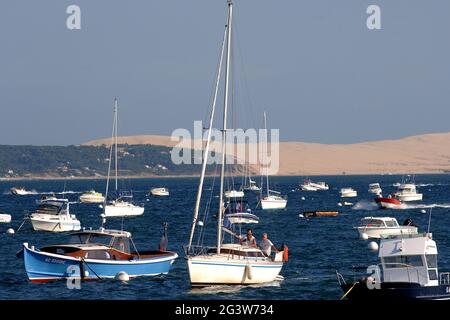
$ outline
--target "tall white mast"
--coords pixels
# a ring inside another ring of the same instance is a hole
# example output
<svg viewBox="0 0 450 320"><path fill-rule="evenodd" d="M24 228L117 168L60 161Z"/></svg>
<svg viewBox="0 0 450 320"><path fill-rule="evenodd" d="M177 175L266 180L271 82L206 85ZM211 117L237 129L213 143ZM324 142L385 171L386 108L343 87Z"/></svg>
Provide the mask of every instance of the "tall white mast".
<svg viewBox="0 0 450 320"><path fill-rule="evenodd" d="M106 187L104 200L103 211L105 214L105 210L107 199L109 187L109 183L111 171L112 154L114 145L114 136L116 128L116 112L117 104L117 100L115 97L115 102L113 110L113 121L111 138L111 142L109 158L108 170Z"/></svg>
<svg viewBox="0 0 450 320"><path fill-rule="evenodd" d="M209 125L206 144L204 152L200 182L198 188L196 201L190 235L188 247L188 253L192 243L193 239L196 225L198 217L201 199L203 189L203 185L208 157L211 139L211 135L212 131L214 118L219 85L221 74L225 44L227 32L227 28L225 28L224 36L223 38L220 59L215 87L214 95L212 105L212 109L209 121Z"/></svg>
<svg viewBox="0 0 450 320"><path fill-rule="evenodd" d="M115 138L115 190L117 195L118 185L118 161L117 163L118 155L117 145L118 125L118 102L116 97L115 100L115 109L114 107L115 113Z"/></svg>
<svg viewBox="0 0 450 320"><path fill-rule="evenodd" d="M263 114L264 118L265 137L265 144L264 142L265 150L264 155L266 159L266 163L267 162L268 148L268 140L267 125L266 118L266 114L265 110ZM267 196L271 195L270 194L269 179L267 164L267 163L266 164L265 162L266 170L267 191Z"/></svg>
<svg viewBox="0 0 450 320"><path fill-rule="evenodd" d="M221 169L220 186L219 209L218 217L217 234L217 253L220 254L221 245L222 239L222 219L224 207L223 199L224 183L225 164L226 154L226 146L227 124L227 115L228 101L229 89L231 54L231 46L232 24L232 12L233 7L232 0L228 0L228 11L227 34L227 53L226 66L225 81L224 104L223 122L222 139L222 160Z"/></svg>

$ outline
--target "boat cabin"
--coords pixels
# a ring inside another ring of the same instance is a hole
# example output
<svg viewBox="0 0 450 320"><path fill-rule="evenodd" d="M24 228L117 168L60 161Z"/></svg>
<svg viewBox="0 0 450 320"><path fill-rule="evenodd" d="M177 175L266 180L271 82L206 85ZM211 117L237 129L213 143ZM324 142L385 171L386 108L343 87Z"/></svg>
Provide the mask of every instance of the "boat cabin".
<svg viewBox="0 0 450 320"><path fill-rule="evenodd" d="M416 186L413 184L401 184L398 189L398 193L402 193L411 194L409 193L415 194L416 192Z"/></svg>
<svg viewBox="0 0 450 320"><path fill-rule="evenodd" d="M379 257L381 261L383 273L383 282L394 282L417 283L423 286L434 286L439 285L437 261L437 247L435 241L432 240L432 234L428 233L427 234L413 235L392 238L382 239L380 244Z"/></svg>
<svg viewBox="0 0 450 320"><path fill-rule="evenodd" d="M359 227L374 228L398 228L399 226L398 222L397 222L396 218L388 217L366 217L362 219L361 219Z"/></svg>

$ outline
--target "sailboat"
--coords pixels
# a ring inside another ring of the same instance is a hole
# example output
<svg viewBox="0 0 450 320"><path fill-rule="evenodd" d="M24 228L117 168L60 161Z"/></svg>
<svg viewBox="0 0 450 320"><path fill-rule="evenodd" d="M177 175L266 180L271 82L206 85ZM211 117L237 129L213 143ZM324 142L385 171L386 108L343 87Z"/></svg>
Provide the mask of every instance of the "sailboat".
<svg viewBox="0 0 450 320"><path fill-rule="evenodd" d="M264 210L269 209L283 209L285 208L287 204L287 199L283 197L282 197L280 192L274 190L270 190L269 183L269 179L268 170L266 167L266 176L267 192L266 196L263 196L260 201L262 209ZM264 124L266 135L266 142L267 142L267 127L266 114L264 111ZM267 147L265 151L263 156L267 156ZM267 143L263 145L267 146Z"/></svg>
<svg viewBox="0 0 450 320"><path fill-rule="evenodd" d="M113 128L109 162L108 173L105 196L103 207L105 217L113 217L136 216L142 215L144 212L144 206L140 206L132 203L132 194L123 192L119 192L118 187L118 152L117 141L118 129L117 131L118 119L117 113L118 103L117 98L115 98L114 105ZM107 202L111 169L113 151L114 149L115 167L115 191L114 198Z"/></svg>
<svg viewBox="0 0 450 320"><path fill-rule="evenodd" d="M228 14L222 46L220 61L218 69L214 95L202 166L189 241L189 243L185 249L187 263L191 286L230 285L255 284L272 282L279 279L279 274L283 266L283 252L279 252L273 258L265 256L260 248L247 246L241 243L236 243L232 241L225 243L222 231L227 231L223 223L224 209L224 178L226 151L227 111L229 102L230 72L233 4L232 0L228 0ZM220 187L219 205L217 219L216 247L208 248L201 245L193 245L193 240L198 218L206 167L211 139L211 133L218 91L225 48L226 42L226 59L224 93L224 103L222 141Z"/></svg>

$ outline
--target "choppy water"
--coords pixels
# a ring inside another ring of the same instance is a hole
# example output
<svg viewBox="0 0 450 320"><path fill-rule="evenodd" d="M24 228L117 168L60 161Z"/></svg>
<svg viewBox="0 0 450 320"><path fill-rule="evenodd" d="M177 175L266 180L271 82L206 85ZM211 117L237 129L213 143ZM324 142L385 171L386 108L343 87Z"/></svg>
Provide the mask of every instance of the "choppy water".
<svg viewBox="0 0 450 320"><path fill-rule="evenodd" d="M30 181L0 182L0 210L14 216L11 224L0 224L0 299L312 299L338 299L342 294L337 284L335 270L346 271L348 276L352 276L350 269L352 265L366 265L377 263L377 255L368 250L366 241L359 240L357 232L351 228L364 216L395 216L401 224L408 216L424 231L428 222L428 215L420 212L433 207L431 229L439 251L439 265L441 270L450 270L450 212L450 175L418 175L415 180L424 196L424 200L416 204L409 204L398 210L376 210L371 201L372 197L367 191L369 182L380 182L384 195L395 190L392 184L401 180L400 176L331 176L318 178L330 184L330 191L314 192L297 191L301 177L274 177L272 187L288 195L288 204L286 210L274 211L254 211L260 218L260 224L253 226L254 232L258 239L262 232L268 232L271 239L277 246L284 242L289 246L289 261L282 270L285 281L261 286L235 287L221 287L202 289L191 289L181 246L187 242L198 180L189 178L171 179L150 179L130 180L126 183L133 188L136 201L146 203L144 216L124 219L124 229L132 232L138 249L156 248L160 240L163 221L169 222L169 250L177 251L180 256L168 275L152 278L140 278L124 283L111 280L83 282L81 290L68 290L64 281L42 284L31 284L27 279L22 260L14 256L24 241L39 247L47 244L64 243L67 235L32 231L29 222L12 238L4 233L9 226L17 229L21 222L25 211L31 211L36 207L35 200L39 198L40 193L52 191L61 192L64 187L64 181ZM71 213L76 214L84 227L99 227L101 209L95 204L78 204L71 206ZM67 197L75 201L81 192L94 188L103 193L105 180L78 180L66 182ZM358 198L346 199L356 204L352 207L339 207L339 188L352 186L358 193ZM341 212L340 216L306 219L298 217L300 212L317 209L324 210L337 210ZM172 194L167 198L156 198L145 195L149 189L158 186L167 186ZM30 190L35 190L37 194L25 196L15 196L8 194L9 187L23 186ZM122 218L107 221L107 228L121 228ZM252 194L248 200L255 205L256 196ZM206 189L211 186L212 180L208 180ZM211 220L206 226L213 226L215 222Z"/></svg>

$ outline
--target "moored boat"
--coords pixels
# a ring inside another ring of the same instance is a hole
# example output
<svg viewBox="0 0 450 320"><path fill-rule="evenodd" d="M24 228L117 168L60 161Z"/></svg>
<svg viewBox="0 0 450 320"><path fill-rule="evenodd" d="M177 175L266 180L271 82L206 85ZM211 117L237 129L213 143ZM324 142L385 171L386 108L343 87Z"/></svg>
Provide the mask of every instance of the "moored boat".
<svg viewBox="0 0 450 320"><path fill-rule="evenodd" d="M70 214L69 209L70 205L67 199L58 199L58 201L53 200L48 203L43 203L30 215L30 219L32 226L35 231L63 232L70 231L77 231L81 229L81 224L74 214Z"/></svg>
<svg viewBox="0 0 450 320"><path fill-rule="evenodd" d="M151 195L156 196L169 196L169 194L170 194L168 189L164 187L159 187L161 188L152 188L150 191Z"/></svg>
<svg viewBox="0 0 450 320"><path fill-rule="evenodd" d="M425 234L407 235L381 239L378 256L381 262L377 265L373 265L365 269L367 274L358 281L346 281L340 272L336 271L337 278L340 286L345 294L341 299L346 298L353 300L364 300L373 302L375 300L384 300L388 301L409 299L424 300L450 300L450 272L438 272L437 256L438 256L437 246L430 233Z"/></svg>
<svg viewBox="0 0 450 320"><path fill-rule="evenodd" d="M371 193L378 195L382 194L382 190L379 183L371 183L370 185L369 183L369 187L368 192Z"/></svg>
<svg viewBox="0 0 450 320"><path fill-rule="evenodd" d="M26 243L23 244L23 254L25 269L29 280L33 282L45 282L63 279L73 279L90 280L116 277L121 272L125 272L131 278L142 276L151 276L168 273L173 263L178 256L175 252L166 251L165 249L148 251L137 251L132 240L131 234L125 231L111 230L101 228L97 230L84 230L73 234L69 243L60 245L51 245L38 249ZM132 245L135 250L130 250Z"/></svg>
<svg viewBox="0 0 450 320"><path fill-rule="evenodd" d="M11 221L11 215L2 213L0 213L0 223L10 223Z"/></svg>
<svg viewBox="0 0 450 320"><path fill-rule="evenodd" d="M417 226L413 225L411 220L407 219L403 225L399 225L396 218L390 217L365 217L361 219L359 226L353 227L358 231L361 236L367 235L367 238L379 238L396 235L402 235L417 234L418 230Z"/></svg>
<svg viewBox="0 0 450 320"><path fill-rule="evenodd" d="M82 203L103 203L105 199L106 198L102 195L103 194L95 191L96 190L91 190L84 193L79 197L79 201Z"/></svg>
<svg viewBox="0 0 450 320"><path fill-rule="evenodd" d="M423 196L423 194L417 192L415 183L404 183L406 184L402 184L398 187L398 191L394 193L394 197L399 200L404 202L411 201L418 201L422 200Z"/></svg>
<svg viewBox="0 0 450 320"><path fill-rule="evenodd" d="M340 190L340 194L342 198L347 197L357 197L357 191L349 187L345 187L347 188L341 188Z"/></svg>
<svg viewBox="0 0 450 320"><path fill-rule="evenodd" d="M14 188L10 188L10 193L14 195L28 195L33 193L31 191L27 191L24 187L12 187Z"/></svg>

